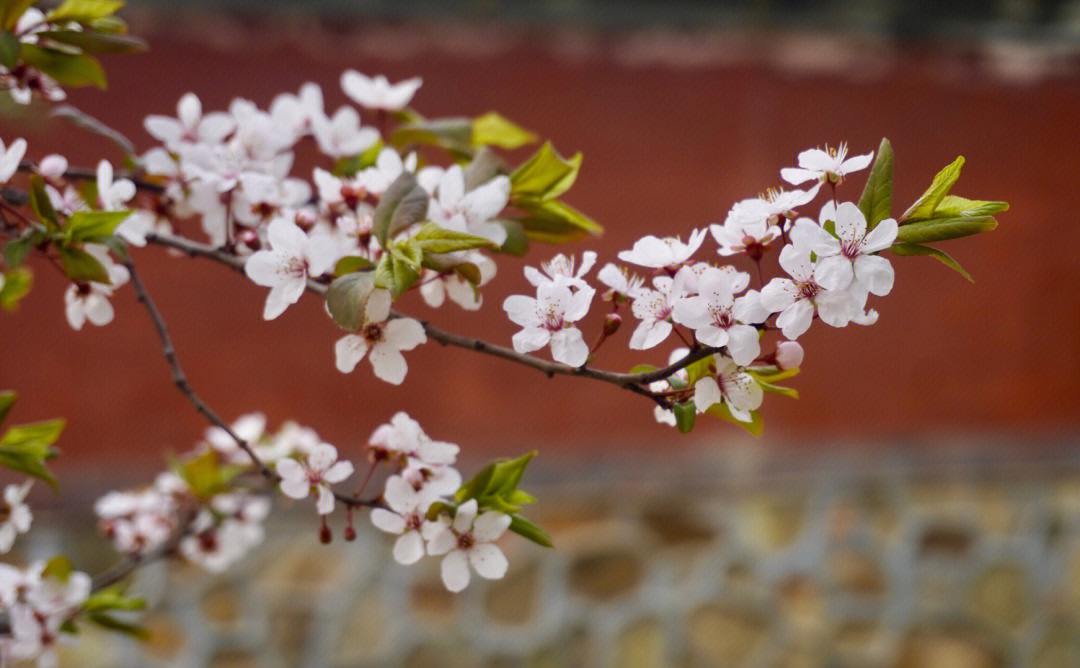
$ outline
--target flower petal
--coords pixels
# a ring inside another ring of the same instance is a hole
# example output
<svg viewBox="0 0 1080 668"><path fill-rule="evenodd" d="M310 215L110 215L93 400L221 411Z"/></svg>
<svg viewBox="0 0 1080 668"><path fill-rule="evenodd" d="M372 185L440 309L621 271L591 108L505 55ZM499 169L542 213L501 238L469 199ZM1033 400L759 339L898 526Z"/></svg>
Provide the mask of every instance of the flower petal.
<svg viewBox="0 0 1080 668"><path fill-rule="evenodd" d="M449 591L454 592L459 592L463 590L467 587L470 580L470 575L466 554L458 550L454 550L446 555L441 564L441 573L442 581Z"/></svg>
<svg viewBox="0 0 1080 668"><path fill-rule="evenodd" d="M508 567L508 562L505 556L498 547L490 543L482 543L473 546L468 553L468 559L479 576L489 579L500 579L506 574Z"/></svg>

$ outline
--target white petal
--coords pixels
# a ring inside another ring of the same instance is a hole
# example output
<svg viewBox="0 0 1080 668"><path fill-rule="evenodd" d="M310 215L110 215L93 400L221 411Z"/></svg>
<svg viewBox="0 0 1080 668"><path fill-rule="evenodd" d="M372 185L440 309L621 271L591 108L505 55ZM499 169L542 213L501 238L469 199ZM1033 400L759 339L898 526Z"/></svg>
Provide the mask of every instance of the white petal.
<svg viewBox="0 0 1080 668"><path fill-rule="evenodd" d="M727 349L735 363L741 366L747 366L753 362L760 353L760 343L758 334L756 329L748 325L736 325L728 329L728 336Z"/></svg>
<svg viewBox="0 0 1080 668"><path fill-rule="evenodd" d="M307 459L308 466L315 471L325 471L337 460L338 456L336 448L332 445L327 443L322 443L313 448Z"/></svg>
<svg viewBox="0 0 1080 668"><path fill-rule="evenodd" d="M264 309L263 316L265 320L271 320L281 315L288 306L297 302L303 294L306 283L304 279L290 277L284 282L272 288L268 294Z"/></svg>
<svg viewBox="0 0 1080 668"><path fill-rule="evenodd" d="M489 579L499 579L504 576L508 568L508 561L499 548L491 543L482 543L473 546L468 552L468 559L479 576Z"/></svg>
<svg viewBox="0 0 1080 668"><path fill-rule="evenodd" d="M834 255L820 260L814 270L814 279L820 286L829 290L843 290L849 286L854 275L851 260L841 255Z"/></svg>
<svg viewBox="0 0 1080 668"><path fill-rule="evenodd" d="M538 327L526 327L526 328L514 334L512 338L512 344L516 352L521 353L528 353L542 348L547 345L551 338L551 334L548 330Z"/></svg>
<svg viewBox="0 0 1080 668"><path fill-rule="evenodd" d="M492 542L500 538L510 525L512 518L507 514L495 511L486 511L477 518L473 524L473 535L479 540L485 542Z"/></svg>
<svg viewBox="0 0 1080 668"><path fill-rule="evenodd" d="M586 363L589 352L588 346L584 341L581 331L572 327L563 329L551 336L551 349L553 359L572 367L579 367Z"/></svg>
<svg viewBox="0 0 1080 668"><path fill-rule="evenodd" d="M448 553L456 546L456 537L447 527L431 522L426 522L421 529L428 541L427 548L428 555L436 556Z"/></svg>
<svg viewBox="0 0 1080 668"><path fill-rule="evenodd" d="M380 322L385 321L388 317L392 300L392 296L388 290L380 288L375 288L369 295L365 307L365 316L366 322Z"/></svg>
<svg viewBox="0 0 1080 668"><path fill-rule="evenodd" d="M308 276L315 277L322 275L330 270L339 254L337 242L328 235L319 235L310 238L306 246L305 255L308 265Z"/></svg>
<svg viewBox="0 0 1080 668"><path fill-rule="evenodd" d="M820 178L820 173L800 168L783 168L781 171L781 176L784 180L793 185L799 185L807 181Z"/></svg>
<svg viewBox="0 0 1080 668"><path fill-rule="evenodd" d="M887 259L877 256L864 255L858 257L854 264L854 273L858 280L868 286L870 293L879 296L884 296L890 293L893 286L895 276L893 268Z"/></svg>
<svg viewBox="0 0 1080 668"><path fill-rule="evenodd" d="M382 380L391 384L398 385L402 383L407 373L407 364L403 355L394 347L382 342L373 347L369 355L369 359L375 375Z"/></svg>
<svg viewBox="0 0 1080 668"><path fill-rule="evenodd" d="M890 218L880 221L877 226L866 235L860 247L861 251L866 254L874 253L887 248L893 244L898 233L898 227L896 221Z"/></svg>
<svg viewBox="0 0 1080 668"><path fill-rule="evenodd" d="M337 483L342 481L351 476L354 471L353 463L347 461L339 461L328 468L322 475L323 479L329 483Z"/></svg>
<svg viewBox="0 0 1080 668"><path fill-rule="evenodd" d="M799 291L791 280L774 278L762 289L760 299L762 307L771 313L784 311L798 300Z"/></svg>
<svg viewBox="0 0 1080 668"><path fill-rule="evenodd" d="M814 306L807 300L799 300L784 310L777 319L777 324L781 329L785 337L790 340L795 340L809 328L813 318Z"/></svg>
<svg viewBox="0 0 1080 668"><path fill-rule="evenodd" d="M460 533L466 532L470 529L477 514L478 504L475 499L471 499L458 507L453 522L453 526L454 530Z"/></svg>
<svg viewBox="0 0 1080 668"><path fill-rule="evenodd" d="M319 515L327 515L333 512L335 500L331 491L324 485L317 486L317 493L316 510Z"/></svg>
<svg viewBox="0 0 1080 668"><path fill-rule="evenodd" d="M293 256L301 256L308 240L306 235L293 221L282 217L272 220L268 228L268 236L272 249L278 251L284 251Z"/></svg>
<svg viewBox="0 0 1080 668"><path fill-rule="evenodd" d="M715 378L711 377L704 377L696 381L694 385L694 401L696 410L700 413L705 411L712 405L718 403L722 400L722 394Z"/></svg>
<svg viewBox="0 0 1080 668"><path fill-rule="evenodd" d="M845 241L856 240L861 240L866 233L867 224L865 217L859 208L853 202L843 202L838 205L836 212L836 234Z"/></svg>
<svg viewBox="0 0 1080 668"><path fill-rule="evenodd" d="M464 553L458 550L454 550L445 556L441 564L441 576L444 584L450 592L459 592L465 589L468 585L470 576L467 559Z"/></svg>
<svg viewBox="0 0 1080 668"><path fill-rule="evenodd" d="M418 561L424 554L424 546L423 541L419 533L415 531L410 531L400 536L395 543L392 553L395 560L399 563L405 565L409 565Z"/></svg>
<svg viewBox="0 0 1080 668"><path fill-rule="evenodd" d="M503 308L509 318L513 323L523 327L535 326L540 323L537 315L538 303L535 298L523 295L512 295L507 297L503 304Z"/></svg>
<svg viewBox="0 0 1080 668"><path fill-rule="evenodd" d="M280 284L284 279L283 269L284 259L280 252L262 250L254 253L247 259L244 269L247 276L258 285L268 287L273 287Z"/></svg>
<svg viewBox="0 0 1080 668"><path fill-rule="evenodd" d="M406 525L405 520L399 515L381 508L372 509L371 516L372 524L382 531L394 534L401 534L405 531Z"/></svg>
<svg viewBox="0 0 1080 668"><path fill-rule="evenodd" d="M666 321L642 321L635 330L631 337L629 348L641 350L652 348L660 343L668 337L672 330L672 324Z"/></svg>
<svg viewBox="0 0 1080 668"><path fill-rule="evenodd" d="M384 331L384 336L387 342L400 350L411 350L427 341L425 332L420 322L411 318L397 318L388 322Z"/></svg>
<svg viewBox="0 0 1080 668"><path fill-rule="evenodd" d="M347 335L339 339L335 344L335 360L337 369L343 373L350 373L367 352L368 346L364 337L357 335Z"/></svg>

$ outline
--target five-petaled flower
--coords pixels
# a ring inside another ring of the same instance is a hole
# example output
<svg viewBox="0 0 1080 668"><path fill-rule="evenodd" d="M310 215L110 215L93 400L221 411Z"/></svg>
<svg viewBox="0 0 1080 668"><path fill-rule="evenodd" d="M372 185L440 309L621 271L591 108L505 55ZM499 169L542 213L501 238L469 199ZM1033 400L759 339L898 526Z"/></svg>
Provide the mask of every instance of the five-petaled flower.
<svg viewBox="0 0 1080 668"><path fill-rule="evenodd" d="M335 259L336 246L330 236L320 235L309 237L293 221L286 218L275 218L267 228L271 250L262 250L250 255L245 264L245 273L256 284L270 288L262 316L267 320L276 318L290 305L298 301L304 290L309 277L317 277L330 269Z"/></svg>
<svg viewBox="0 0 1080 668"><path fill-rule="evenodd" d="M378 109L388 111L399 111L408 105L415 93L422 84L422 79L418 77L411 78L391 85L385 75L378 75L372 78L353 70L348 70L342 74L340 84L346 95L358 104L369 109Z"/></svg>
<svg viewBox="0 0 1080 668"><path fill-rule="evenodd" d="M302 462L291 458L281 458L276 463L276 470L281 479L280 488L283 494L294 499L304 499L313 491L317 494L316 507L318 514L325 515L333 511L335 501L330 486L347 478L352 474L354 469L350 461L337 461L338 456L336 448L332 445L323 443L313 449Z"/></svg>
<svg viewBox="0 0 1080 668"><path fill-rule="evenodd" d="M782 168L780 177L795 186L815 179L820 183L827 181L834 183L841 183L847 175L865 168L870 165L874 152L847 158L847 143L842 143L836 148L828 147L824 150L817 148L805 150L798 155L798 168Z"/></svg>
<svg viewBox="0 0 1080 668"><path fill-rule="evenodd" d="M508 567L508 562L500 549L493 544L507 529L512 521L509 515L492 510L487 511L477 516L477 501L473 499L459 505L452 523L444 516L439 523L428 524L422 529L428 541L428 553L434 556L445 555L441 565L441 575L444 584L450 592L460 592L466 588L470 579L470 565L481 576L488 579L498 579L504 576Z"/></svg>
<svg viewBox="0 0 1080 668"><path fill-rule="evenodd" d="M350 373L360 360L368 356L376 376L388 383L400 384L407 374L407 364L401 351L413 349L427 340L423 327L417 320L405 317L389 319L391 296L387 290L375 289L370 293L365 306L365 321L357 334L349 334L338 340L335 345L336 367L343 373Z"/></svg>
<svg viewBox="0 0 1080 668"><path fill-rule="evenodd" d="M880 221L876 227L868 232L866 218L854 203L844 202L835 207L830 202L825 204L821 216L822 221L834 220L837 239L808 219L800 219L792 229L792 241L809 249L818 257L814 272L814 279L823 287L830 290L845 290L855 279L863 283L871 294L884 297L891 291L894 281L894 272L889 260L874 254L891 246L895 240L898 230L897 222L892 218Z"/></svg>
<svg viewBox="0 0 1080 668"><path fill-rule="evenodd" d="M582 331L570 324L583 318L588 312L595 290L588 288L571 291L569 283L563 280L542 283L537 289L537 298L521 295L512 295L504 301L503 307L511 321L524 328L511 337L515 351L525 353L540 349L550 343L552 358L571 367L579 367L585 363L589 354L589 349L582 336Z"/></svg>

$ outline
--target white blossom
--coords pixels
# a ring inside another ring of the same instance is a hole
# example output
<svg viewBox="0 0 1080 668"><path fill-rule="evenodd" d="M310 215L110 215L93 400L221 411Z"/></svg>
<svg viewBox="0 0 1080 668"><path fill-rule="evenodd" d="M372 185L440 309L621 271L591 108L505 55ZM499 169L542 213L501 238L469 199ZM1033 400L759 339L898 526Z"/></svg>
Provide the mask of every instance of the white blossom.
<svg viewBox="0 0 1080 668"><path fill-rule="evenodd" d="M316 507L318 514L323 515L331 513L334 507L334 498L330 486L347 478L353 473L353 464L348 461L338 461L337 449L329 444L323 443L316 447L301 461L289 458L279 459L276 463L276 470L281 479L280 488L283 494L294 499L305 499L313 490L317 496Z"/></svg>
<svg viewBox="0 0 1080 668"><path fill-rule="evenodd" d="M0 553L7 553L12 547L18 534L27 532L31 526L32 516L29 507L25 502L25 498L33 482L28 480L22 485L9 484L4 488L2 505L0 505L0 544Z"/></svg>
<svg viewBox="0 0 1080 668"><path fill-rule="evenodd" d="M726 404L732 416L743 422L750 422L752 418L751 412L759 408L763 400L763 389L754 379L732 360L721 355L714 355L716 366L716 376L707 376L696 381L694 387L694 400L697 413L705 412L711 405L722 402Z"/></svg>
<svg viewBox="0 0 1080 668"><path fill-rule="evenodd" d="M695 330L695 336L700 343L713 347L727 346L728 352L737 363L744 366L753 362L760 352L759 338L757 329L748 324L741 311L742 302L734 297L735 293L745 288L745 283L740 286L733 272L726 272L715 268L706 272L699 282L698 295L679 300L673 307L672 316L675 321Z"/></svg>
<svg viewBox="0 0 1080 668"><path fill-rule="evenodd" d="M15 174L27 148L27 143L25 139L17 138L6 148L1 138L0 141L0 184L4 184Z"/></svg>
<svg viewBox="0 0 1080 668"><path fill-rule="evenodd" d="M450 592L460 592L466 588L470 579L470 565L482 578L497 579L504 577L508 567L508 562L500 549L493 544L509 527L511 520L510 516L496 511L487 511L477 516L477 501L473 499L459 505L452 523L429 524L424 529L428 543L428 553L434 556L445 555L441 565L441 575L444 584Z"/></svg>
<svg viewBox="0 0 1080 668"><path fill-rule="evenodd" d="M595 263L597 255L592 251L585 251L582 255L581 265L575 269L575 260L573 256L567 256L560 253L547 262L542 262L539 270L531 266L524 266L524 273L527 280L535 287L561 279L573 289L583 289L591 287L582 279Z"/></svg>
<svg viewBox="0 0 1080 668"><path fill-rule="evenodd" d="M631 250L619 252L618 257L622 261L650 268L675 268L688 260L700 247L707 231L702 229L693 231L685 244L675 237L660 238L648 235L636 241Z"/></svg>
<svg viewBox="0 0 1080 668"><path fill-rule="evenodd" d="M292 221L285 218L275 218L268 227L270 250L259 251L251 255L245 263L245 272L252 281L259 285L272 288L267 298L263 314L265 320L275 319L290 305L298 301L304 291L308 277L317 277L330 269L335 259L335 246L328 236L309 237Z"/></svg>
<svg viewBox="0 0 1080 668"><path fill-rule="evenodd" d="M365 323L356 334L349 334L338 340L335 345L336 368L343 373L350 373L361 359L367 356L377 377L391 384L400 384L405 378L408 366L401 351L410 350L425 342L427 338L422 325L414 319L402 317L388 320L391 300L389 292L382 289L374 289L368 298L365 308Z"/></svg>
<svg viewBox="0 0 1080 668"><path fill-rule="evenodd" d="M585 363L590 352L580 330L570 324L583 318L587 313L595 292L592 288L582 289L572 292L568 284L562 281L544 283L538 287L536 298L523 295L512 295L504 301L503 307L511 321L524 328L512 337L515 352L525 353L540 349L550 344L553 359L569 366L578 367Z"/></svg>
<svg viewBox="0 0 1080 668"><path fill-rule="evenodd" d="M122 265L114 263L104 247L92 244L85 244L84 250L98 260L110 278L110 284L91 282L69 285L65 295L65 315L71 328L78 330L88 321L97 326L102 326L111 322L114 316L114 311L108 299L114 289L127 282L129 278L128 270Z"/></svg>
<svg viewBox="0 0 1080 668"><path fill-rule="evenodd" d="M798 168L782 168L781 175L784 180L794 185L798 185L814 179L820 183L827 181L841 183L847 175L865 168L870 165L874 152L847 158L847 143L842 143L836 148L828 147L824 150L817 148L805 150L798 155Z"/></svg>
<svg viewBox="0 0 1080 668"><path fill-rule="evenodd" d="M608 263L597 273L597 279L610 289L604 294L604 299L618 299L623 300L636 298L644 289L644 279L631 273L624 268L619 267L612 263Z"/></svg>
<svg viewBox="0 0 1080 668"><path fill-rule="evenodd" d="M223 112L213 112L203 116L201 101L194 93L189 92L181 97L177 105L177 119L156 115L147 116L144 121L144 126L148 133L174 150L180 143L202 143L215 144L223 141L235 129L235 122L232 116Z"/></svg>
<svg viewBox="0 0 1080 668"><path fill-rule="evenodd" d="M761 291L761 304L772 313L780 313L776 323L786 338L794 340L807 331L816 312L826 324L836 327L845 326L862 311L863 303L852 292L858 286L853 284L849 290L827 290L817 283L814 277L814 267L810 260L809 250L801 250L793 245L787 245L780 253L780 263L792 279L775 278Z"/></svg>
<svg viewBox="0 0 1080 668"><path fill-rule="evenodd" d="M381 530L398 536L392 551L395 561L404 565L415 563L424 555L425 549L421 529L427 522L426 513L434 499L432 495L417 490L401 476L390 476L386 482L383 498L389 508L373 508L370 518L373 524Z"/></svg>
<svg viewBox="0 0 1080 668"><path fill-rule="evenodd" d="M354 108L342 106L331 117L317 116L312 120L312 132L322 153L332 157L348 157L360 154L377 142L380 136L374 128L361 127L359 114Z"/></svg>
<svg viewBox="0 0 1080 668"><path fill-rule="evenodd" d="M684 288L686 282L690 280L691 270L684 266L673 278L666 276L658 276L653 279L654 290L643 289L638 293L631 306L632 314L641 321L631 336L629 347L638 350L650 349L661 343L669 336L673 329L671 317L675 303L685 295Z"/></svg>
<svg viewBox="0 0 1080 668"><path fill-rule="evenodd" d="M506 229L491 220L508 204L511 187L509 177L500 175L469 191L465 191L464 173L460 165L454 165L443 173L438 183L435 196L429 201L428 218L445 229L468 233L485 238L498 245L502 244L507 237Z"/></svg>
<svg viewBox="0 0 1080 668"><path fill-rule="evenodd" d="M496 268L495 262L478 251L465 251L460 256L461 260L475 265L479 271L480 280L475 286L458 273L440 274L432 271L426 272L419 289L424 302L434 308L440 307L447 297L465 310L479 310L483 300L478 288L486 284L495 276Z"/></svg>
<svg viewBox="0 0 1080 668"><path fill-rule="evenodd" d="M346 95L360 105L370 109L379 109L387 111L398 111L406 107L422 83L422 79L417 76L391 85L385 75L380 75L370 78L354 70L346 70L341 77L341 86Z"/></svg>
<svg viewBox="0 0 1080 668"><path fill-rule="evenodd" d="M894 243L899 227L894 219L884 219L868 234L866 217L854 203L842 202L834 209L831 202L823 206L822 219L834 220L837 239L808 219L801 219L792 230L792 239L798 244L803 244L818 256L813 277L823 287L830 290L845 290L854 279L862 282L873 295L884 296L890 292L894 282L894 271L888 260L874 253L888 248Z"/></svg>

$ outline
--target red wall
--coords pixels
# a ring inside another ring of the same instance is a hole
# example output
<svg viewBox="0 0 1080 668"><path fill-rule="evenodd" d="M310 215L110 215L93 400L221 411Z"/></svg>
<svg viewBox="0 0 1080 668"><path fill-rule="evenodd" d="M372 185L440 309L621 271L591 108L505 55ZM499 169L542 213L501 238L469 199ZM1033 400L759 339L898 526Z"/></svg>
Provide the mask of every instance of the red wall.
<svg viewBox="0 0 1080 668"><path fill-rule="evenodd" d="M474 115L495 109L552 140L562 152L584 151L584 169L568 200L607 226L603 238L572 249L597 248L603 263L645 233L678 234L721 219L732 202L778 184L778 173L803 148L844 140L861 153L888 135L897 154L896 211L922 192L937 169L962 153L968 160L955 194L1011 202L997 232L952 243L949 250L977 279L973 285L928 258L898 258L894 293L873 303L882 319L872 328L815 326L802 340L807 352L797 401L766 396L766 438L808 438L820 447L849 438L927 437L949 431L1037 435L1075 429L1080 370L1080 269L1075 205L1080 79L1068 66L1033 81L996 77L982 55L895 51L880 45L821 42L798 36L620 36L561 31L528 34L499 28L406 25L356 28L134 18L153 48L147 54L109 59L110 92L78 91L70 101L150 147L140 121L148 113L171 113L182 92L196 90L209 110L243 95L265 106L274 94L312 80L322 84L330 109L345 100L336 85L342 69L425 78L414 105L428 115ZM262 409L274 424L294 416L343 448L356 445L397 409L407 409L435 437L508 454L528 446L579 448L671 447L686 441L653 422L647 400L589 380L555 378L475 354L429 344L407 355L411 371L400 388L374 380L366 362L348 377L333 369L332 344L340 334L312 297L267 324L260 317L266 290L206 261L169 257L156 249L136 253L145 278L172 328L179 355L195 387L224 417ZM22 393L15 420L67 416L66 464L94 462L99 454L156 461L163 447L183 451L204 426L171 385L149 322L128 286L116 296L117 320L107 327L72 332L63 318L63 283L45 266L38 266L35 291L18 314L0 314L0 385ZM448 306L432 314L411 298L403 308L448 328L508 345L514 328L499 308L506 295L527 290L517 261L506 261L488 289L479 317ZM3 135L22 134L30 140L29 158L60 149L78 165L117 155L98 139L55 125L4 119ZM597 365L623 370L638 362L662 362L667 352L633 356L621 352L631 324L602 352ZM737 435L729 425L704 423L693 434L719 440ZM536 246L532 261L547 259L548 247Z"/></svg>

